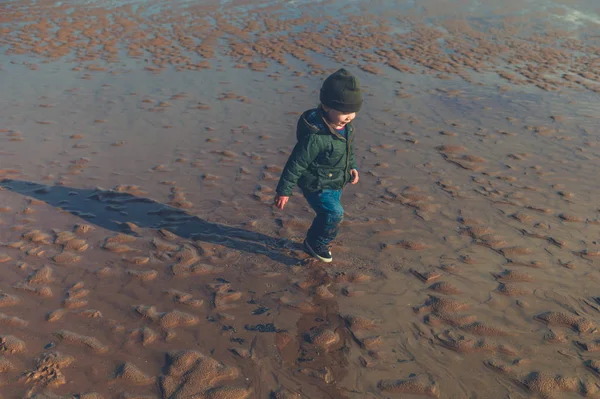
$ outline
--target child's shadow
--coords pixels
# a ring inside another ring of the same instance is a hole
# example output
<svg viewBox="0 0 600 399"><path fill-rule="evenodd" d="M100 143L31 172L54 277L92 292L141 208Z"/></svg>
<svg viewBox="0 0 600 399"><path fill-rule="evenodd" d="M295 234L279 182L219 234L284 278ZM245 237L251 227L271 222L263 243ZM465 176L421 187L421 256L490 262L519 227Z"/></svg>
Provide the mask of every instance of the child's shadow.
<svg viewBox="0 0 600 399"><path fill-rule="evenodd" d="M302 261L289 255L290 249L298 249L298 245L290 240L274 238L263 234L225 225L210 222L188 214L184 211L152 200L117 191L93 189L83 189L61 186L49 186L21 180L4 179L0 182L0 186L15 192L42 200L51 205L60 208L106 229L123 232L123 223L130 221L141 228L166 229L183 238L197 240L222 245L233 249L267 256L276 261L288 265L298 264Z"/></svg>

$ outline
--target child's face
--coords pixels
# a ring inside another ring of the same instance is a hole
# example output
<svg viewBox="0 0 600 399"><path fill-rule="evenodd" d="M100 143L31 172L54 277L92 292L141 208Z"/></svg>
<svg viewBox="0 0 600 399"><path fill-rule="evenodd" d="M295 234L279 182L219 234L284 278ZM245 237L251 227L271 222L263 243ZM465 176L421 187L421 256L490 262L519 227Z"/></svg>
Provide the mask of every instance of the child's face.
<svg viewBox="0 0 600 399"><path fill-rule="evenodd" d="M324 107L326 114L327 119L329 123L333 128L338 129L342 129L345 125L353 120L356 116L356 112L350 113L343 113L334 109L328 107Z"/></svg>

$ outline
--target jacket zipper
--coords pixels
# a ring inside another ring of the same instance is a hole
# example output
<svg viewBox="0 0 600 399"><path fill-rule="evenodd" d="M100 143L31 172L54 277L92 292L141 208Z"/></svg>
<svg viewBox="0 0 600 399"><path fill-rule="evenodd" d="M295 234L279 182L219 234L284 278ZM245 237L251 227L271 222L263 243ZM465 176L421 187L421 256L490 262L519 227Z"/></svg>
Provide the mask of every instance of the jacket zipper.
<svg viewBox="0 0 600 399"><path fill-rule="evenodd" d="M349 172L349 168L350 148L351 135L353 134L353 130L351 126L347 125L347 129L346 148L346 166L344 176L344 182L347 177L347 175Z"/></svg>
<svg viewBox="0 0 600 399"><path fill-rule="evenodd" d="M350 137L353 132L353 128L349 122L346 126L347 130L347 138L346 138L334 131L334 130L326 121L321 111L323 110L319 109L320 115L331 134L340 139L346 141L346 164L344 172L344 183L349 172L349 168L350 146Z"/></svg>

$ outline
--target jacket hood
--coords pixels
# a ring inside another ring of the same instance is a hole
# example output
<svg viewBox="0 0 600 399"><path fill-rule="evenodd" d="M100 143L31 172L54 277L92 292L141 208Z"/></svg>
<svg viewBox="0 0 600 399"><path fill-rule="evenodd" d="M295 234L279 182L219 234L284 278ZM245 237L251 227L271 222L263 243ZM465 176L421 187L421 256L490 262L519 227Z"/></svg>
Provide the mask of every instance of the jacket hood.
<svg viewBox="0 0 600 399"><path fill-rule="evenodd" d="M299 141L307 135L311 134L315 134L322 130L322 126L318 125L321 114L319 109L312 109L304 112L298 120L296 134L297 132L297 140ZM317 119L316 123L314 122L309 122L308 118L315 112L317 112L316 119Z"/></svg>
<svg viewBox="0 0 600 399"><path fill-rule="evenodd" d="M299 141L307 135L312 134L332 135L344 139L341 135L332 132L328 125L324 122L321 108L316 108L305 111L298 120L296 133L298 141ZM352 126L350 122L347 125L348 132L352 132Z"/></svg>

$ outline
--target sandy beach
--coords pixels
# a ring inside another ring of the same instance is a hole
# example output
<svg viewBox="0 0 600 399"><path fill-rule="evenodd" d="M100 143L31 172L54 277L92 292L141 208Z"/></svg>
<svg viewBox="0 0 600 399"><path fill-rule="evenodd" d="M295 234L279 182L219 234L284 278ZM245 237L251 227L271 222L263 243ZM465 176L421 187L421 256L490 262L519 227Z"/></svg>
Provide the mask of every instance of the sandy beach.
<svg viewBox="0 0 600 399"><path fill-rule="evenodd" d="M596 177L600 164L600 7L595 0L478 1L474 0L364 1L185 1L4 0L0 4L0 335L0 398L150 399L485 398L561 398L600 397L600 184ZM273 207L274 189L296 139L295 126L300 113L317 105L322 79L343 65L360 79L365 98L355 123L360 184L346 187L342 200L346 213L331 265L312 260L302 251L302 241L314 214L298 191L283 212Z"/></svg>

